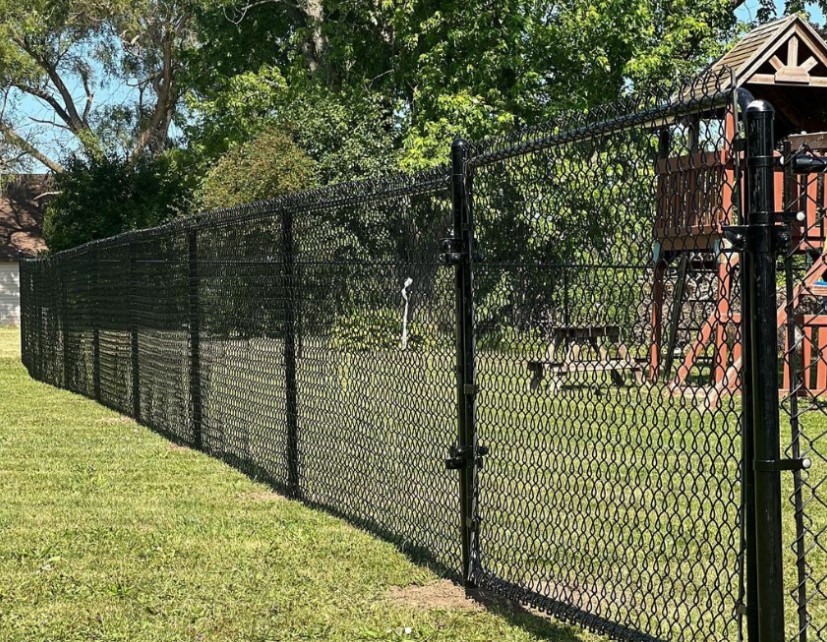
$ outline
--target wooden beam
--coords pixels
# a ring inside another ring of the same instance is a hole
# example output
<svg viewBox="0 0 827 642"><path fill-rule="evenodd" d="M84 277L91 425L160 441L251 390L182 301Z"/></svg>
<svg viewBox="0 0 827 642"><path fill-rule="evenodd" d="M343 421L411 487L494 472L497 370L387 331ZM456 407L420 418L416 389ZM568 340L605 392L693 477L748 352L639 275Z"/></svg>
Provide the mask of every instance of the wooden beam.
<svg viewBox="0 0 827 642"><path fill-rule="evenodd" d="M787 137L793 148L797 148L803 144L808 146L813 149L818 149L820 150L827 149L827 132L815 132L811 133L794 134Z"/></svg>
<svg viewBox="0 0 827 642"><path fill-rule="evenodd" d="M815 57L811 56L801 65L801 68L808 72L812 69L818 64L818 61Z"/></svg>
<svg viewBox="0 0 827 642"><path fill-rule="evenodd" d="M787 67L798 67L798 57L799 41L797 36L793 36L788 40L787 61Z"/></svg>
<svg viewBox="0 0 827 642"><path fill-rule="evenodd" d="M805 83L795 81L791 82L777 78L776 75L770 74L756 74L747 81L752 84L779 85L786 83L800 85ZM819 87L827 87L827 77L815 76L810 75L806 83L810 86Z"/></svg>
<svg viewBox="0 0 827 642"><path fill-rule="evenodd" d="M776 85L776 79L774 74L768 74L762 73L760 74L756 74L749 78L748 78L747 82L757 84L761 84Z"/></svg>
<svg viewBox="0 0 827 642"><path fill-rule="evenodd" d="M784 63L774 54L769 62L777 72L785 67Z"/></svg>
<svg viewBox="0 0 827 642"><path fill-rule="evenodd" d="M687 277L687 271L690 254L685 251L681 256L680 262L678 268L677 280L673 294L673 301L670 315L668 345L665 356L665 363L662 375L665 381L669 379L670 374L674 360L674 352L676 345L678 328L682 310L684 293Z"/></svg>

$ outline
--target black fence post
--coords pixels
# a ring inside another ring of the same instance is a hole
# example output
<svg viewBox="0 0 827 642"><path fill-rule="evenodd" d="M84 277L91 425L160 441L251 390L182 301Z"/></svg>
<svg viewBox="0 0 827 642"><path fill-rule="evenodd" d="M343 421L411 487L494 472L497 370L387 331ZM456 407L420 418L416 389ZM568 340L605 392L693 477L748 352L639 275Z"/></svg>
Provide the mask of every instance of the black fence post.
<svg viewBox="0 0 827 642"><path fill-rule="evenodd" d="M478 458L486 452L476 447L475 412L475 399L476 395L473 287L473 266L474 242L473 215L470 196L471 182L468 170L469 147L466 141L459 139L453 142L451 150L452 172L452 193L454 224L454 235L445 249L446 262L455 266L457 387L458 413L458 433L457 444L451 448L447 466L460 471L460 486L459 490L461 517L462 579L466 588L474 588L474 555L476 524L474 500L474 483Z"/></svg>
<svg viewBox="0 0 827 642"><path fill-rule="evenodd" d="M203 445L202 434L202 408L200 370L200 312L198 264L198 246L197 231L191 230L187 233L188 243L188 303L190 354L190 389L191 411L191 429L193 436L193 446L197 449L201 450Z"/></svg>
<svg viewBox="0 0 827 642"><path fill-rule="evenodd" d="M755 615L759 642L781 642L784 638L784 603L781 509L781 470L785 467L780 458L778 351L776 309L776 254L780 245L782 228L775 226L774 173L774 110L767 101L757 100L749 104L745 113L747 143L746 152L747 224L742 230L746 275L744 297L750 316L749 345L744 347L751 352L752 442L753 458L751 462L754 473L754 531L748 539L754 543L756 603L748 606Z"/></svg>
<svg viewBox="0 0 827 642"><path fill-rule="evenodd" d="M18 266L20 287L20 339L21 361L27 369L31 373L28 331L28 318L30 306L31 287L30 264L21 258L18 262Z"/></svg>
<svg viewBox="0 0 827 642"><path fill-rule="evenodd" d="M94 399L99 402L101 398L100 359L99 313L98 289L99 291L99 260L97 248L91 252L92 261L93 283L90 299L89 297L91 322L93 331L93 381Z"/></svg>
<svg viewBox="0 0 827 642"><path fill-rule="evenodd" d="M754 432L753 405L754 401L753 386L752 347L754 343L752 337L752 321L753 315L751 297L747 295L752 275L742 262L740 271L741 293L741 321L740 325L743 357L741 374L742 400L741 432L742 438L742 498L744 510L744 532L746 582L745 601L741 606L745 609L747 628L747 640L754 642L758 640L757 606L757 595L755 537L756 521L754 494ZM749 224L749 208L742 208L740 224L745 225Z"/></svg>
<svg viewBox="0 0 827 642"><path fill-rule="evenodd" d="M140 421L141 417L140 380L139 337L138 314L138 302L136 264L134 245L130 237L127 245L128 255L128 287L130 342L131 376L132 380L132 409L133 417L136 421Z"/></svg>
<svg viewBox="0 0 827 642"><path fill-rule="evenodd" d="M70 365L71 361L70 357L69 336L68 324L69 312L67 274L67 266L61 265L63 260L56 257L58 277L60 284L60 313L62 352L63 380L63 387L68 390L70 387Z"/></svg>
<svg viewBox="0 0 827 642"><path fill-rule="evenodd" d="M284 350L287 438L288 488L291 497L300 497L300 488L298 457L298 422L297 389L296 336L296 318L295 253L293 231L293 213L288 209L284 209L282 215L282 276L284 285L283 294L284 318Z"/></svg>

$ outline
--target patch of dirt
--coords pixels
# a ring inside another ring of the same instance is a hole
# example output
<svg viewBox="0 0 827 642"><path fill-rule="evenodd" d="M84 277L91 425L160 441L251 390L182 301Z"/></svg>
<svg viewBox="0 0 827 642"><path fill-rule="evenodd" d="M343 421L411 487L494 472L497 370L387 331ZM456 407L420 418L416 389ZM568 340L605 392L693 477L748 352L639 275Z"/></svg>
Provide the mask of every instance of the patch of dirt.
<svg viewBox="0 0 827 642"><path fill-rule="evenodd" d="M251 491L239 494L239 498L241 501L260 502L277 502L287 500L284 496L272 491Z"/></svg>
<svg viewBox="0 0 827 642"><path fill-rule="evenodd" d="M187 451L191 450L189 447L171 442L167 446L169 450L174 452Z"/></svg>
<svg viewBox="0 0 827 642"><path fill-rule="evenodd" d="M481 611L484 607L479 603L466 597L464 589L448 580L439 580L425 585L412 585L405 587L394 587L389 590L388 597L389 601L397 605L425 609L454 609L474 611Z"/></svg>

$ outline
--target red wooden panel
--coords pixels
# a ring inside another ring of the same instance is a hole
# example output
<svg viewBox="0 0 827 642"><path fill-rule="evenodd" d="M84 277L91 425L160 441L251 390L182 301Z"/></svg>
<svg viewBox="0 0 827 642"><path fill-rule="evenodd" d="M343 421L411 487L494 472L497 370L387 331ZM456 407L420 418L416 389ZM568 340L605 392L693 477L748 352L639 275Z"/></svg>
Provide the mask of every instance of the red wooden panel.
<svg viewBox="0 0 827 642"><path fill-rule="evenodd" d="M818 329L818 351L816 354L816 387L815 394L819 395L824 393L827 388L827 328L821 325Z"/></svg>

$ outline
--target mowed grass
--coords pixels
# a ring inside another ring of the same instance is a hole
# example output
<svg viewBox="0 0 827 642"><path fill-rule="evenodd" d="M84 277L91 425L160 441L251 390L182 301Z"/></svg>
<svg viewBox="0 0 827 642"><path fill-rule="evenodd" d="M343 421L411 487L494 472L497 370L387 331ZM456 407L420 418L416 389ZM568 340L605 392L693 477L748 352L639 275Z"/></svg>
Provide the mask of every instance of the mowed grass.
<svg viewBox="0 0 827 642"><path fill-rule="evenodd" d="M444 586L430 570L416 565L389 544L324 513L284 499L213 458L175 446L155 433L82 397L32 381L18 361L19 333L0 329L0 631L0 642L97 640L116 641L459 640L473 641L598 640L595 636L504 607L478 608Z"/></svg>

